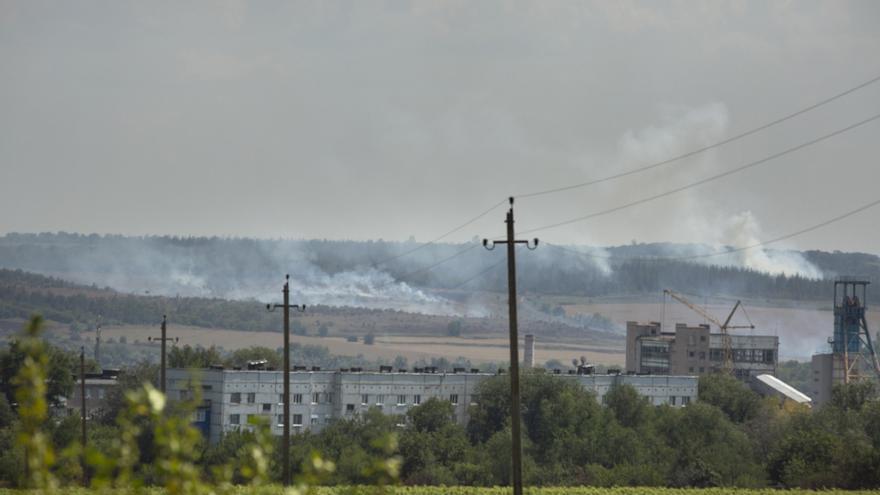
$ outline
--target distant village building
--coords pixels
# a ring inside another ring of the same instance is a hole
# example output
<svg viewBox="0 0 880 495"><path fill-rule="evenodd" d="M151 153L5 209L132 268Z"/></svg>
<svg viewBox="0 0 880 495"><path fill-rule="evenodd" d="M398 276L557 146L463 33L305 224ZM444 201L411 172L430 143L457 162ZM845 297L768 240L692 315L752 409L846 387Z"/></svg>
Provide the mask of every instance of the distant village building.
<svg viewBox="0 0 880 495"><path fill-rule="evenodd" d="M663 332L659 322L652 322L645 324L629 321L627 325L626 348L626 373L661 375L699 375L721 370L723 366L723 352L722 335L718 333L711 333L708 325L689 326L685 324L676 324L674 332ZM766 374L775 375L777 370L779 341L778 336L750 335L730 335L733 372L737 378L747 382L757 375Z"/></svg>
<svg viewBox="0 0 880 495"><path fill-rule="evenodd" d="M462 425L468 423L468 407L478 403L477 386L493 374L458 369L451 373L428 368L410 372L345 370L335 371L291 371L291 419L294 432L318 431L335 419L350 417L376 407L388 415L404 415L409 409L435 397L450 402L454 409L454 420ZM192 400L199 394L201 399L193 418L195 424L211 442L216 442L227 432L250 428L248 419L253 416L264 417L270 421L273 434L281 435L283 426L283 372L271 370L230 370L213 368L208 370L193 370L175 369L167 370L169 400ZM559 374L557 379L577 381L586 389L594 392L601 403L613 385L630 384L653 405L684 406L697 399L697 378L688 376L643 376L627 375Z"/></svg>
<svg viewBox="0 0 880 495"><path fill-rule="evenodd" d="M99 373L86 373L85 388L87 416L90 417L97 415L105 408L106 401L111 391L118 386L117 378L120 370L114 369L104 369ZM81 383L78 376L77 377L70 397L66 399L66 408L69 414L74 414L79 415L82 406Z"/></svg>

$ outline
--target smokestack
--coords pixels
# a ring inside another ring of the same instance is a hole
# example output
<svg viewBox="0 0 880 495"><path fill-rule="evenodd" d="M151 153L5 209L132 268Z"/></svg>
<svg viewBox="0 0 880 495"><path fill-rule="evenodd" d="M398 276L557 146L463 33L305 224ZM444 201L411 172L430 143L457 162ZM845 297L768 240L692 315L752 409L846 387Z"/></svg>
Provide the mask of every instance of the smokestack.
<svg viewBox="0 0 880 495"><path fill-rule="evenodd" d="M524 360L524 367L534 367L534 335L530 334L525 335Z"/></svg>

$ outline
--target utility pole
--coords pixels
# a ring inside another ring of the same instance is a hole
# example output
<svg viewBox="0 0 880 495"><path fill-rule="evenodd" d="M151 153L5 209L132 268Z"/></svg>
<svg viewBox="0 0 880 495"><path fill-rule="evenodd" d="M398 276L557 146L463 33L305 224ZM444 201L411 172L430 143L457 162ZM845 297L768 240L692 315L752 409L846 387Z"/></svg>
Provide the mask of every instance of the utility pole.
<svg viewBox="0 0 880 495"><path fill-rule="evenodd" d="M514 216L513 209L514 197L509 197L510 207L506 215L507 237L506 241L491 241L483 238L483 246L488 250L493 250L496 244L507 244L509 302L510 374L511 400L512 459L512 473L513 495L523 495L522 466L520 387L518 343L515 249L515 244L525 244L528 249L533 250L537 248L538 238L533 239L533 245L529 245L529 240L515 240L514 235Z"/></svg>
<svg viewBox="0 0 880 495"><path fill-rule="evenodd" d="M267 311L273 311L279 307L283 307L283 342L284 346L283 367L283 413L284 417L283 424L282 469L283 486L288 486L291 484L290 461L290 430L291 422L290 379L290 309L293 308L301 311L305 311L305 305L291 305L289 301L289 274L285 276L285 281L282 292L283 294L283 304L266 304Z"/></svg>
<svg viewBox="0 0 880 495"><path fill-rule="evenodd" d="M100 350L101 336L101 315L98 315L96 326L96 336L95 341L94 356L99 372L102 370Z"/></svg>
<svg viewBox="0 0 880 495"><path fill-rule="evenodd" d="M148 337L148 341L153 341L157 340L161 341L160 388L160 389L164 396L166 392L166 342L170 340L174 341L176 344L179 340L179 338L169 338L166 336L167 324L167 319L166 315L163 315L163 319L161 325L161 338Z"/></svg>
<svg viewBox="0 0 880 495"><path fill-rule="evenodd" d="M81 395L81 443L82 451L81 455L82 473L82 482L84 487L88 487L89 482L88 477L88 469L86 461L87 429L86 421L87 417L86 390L85 357L84 350L84 346L81 346L80 367Z"/></svg>

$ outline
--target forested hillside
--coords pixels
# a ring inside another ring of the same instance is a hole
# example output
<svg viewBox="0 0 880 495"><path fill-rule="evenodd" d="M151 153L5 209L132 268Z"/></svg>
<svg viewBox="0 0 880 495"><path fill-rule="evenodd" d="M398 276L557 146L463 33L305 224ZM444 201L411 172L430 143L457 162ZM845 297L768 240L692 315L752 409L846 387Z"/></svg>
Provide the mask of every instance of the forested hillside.
<svg viewBox="0 0 880 495"><path fill-rule="evenodd" d="M0 267L42 273L128 292L241 299L250 297L262 299L277 292L284 273L291 273L293 291L303 302L372 307L397 307L405 310L406 304L433 304L436 289L503 291L506 281L503 250L485 251L475 242L468 244L434 244L421 248L414 242L303 240L262 240L237 238L101 236L58 233L54 234L8 234L0 238ZM712 250L706 246L666 244L635 244L601 249L585 249L543 245L536 251L522 253L518 259L520 287L528 292L592 296L648 294L668 287L684 291L772 299L823 300L829 296L831 279L838 275L856 275L880 280L880 257L871 254L810 251L806 252L762 251L767 260L796 260L784 266L805 266L801 272L770 274L747 268L747 264L731 256L704 256ZM822 274L819 280L802 274Z"/></svg>

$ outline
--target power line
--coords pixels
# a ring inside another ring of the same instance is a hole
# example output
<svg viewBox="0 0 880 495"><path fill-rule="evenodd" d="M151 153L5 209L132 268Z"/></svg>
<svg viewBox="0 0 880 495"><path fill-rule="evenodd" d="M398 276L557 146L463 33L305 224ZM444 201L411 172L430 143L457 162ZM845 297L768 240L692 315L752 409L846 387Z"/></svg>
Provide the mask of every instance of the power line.
<svg viewBox="0 0 880 495"><path fill-rule="evenodd" d="M498 262L479 272L459 283L446 289L447 290L454 290L460 288L478 278L482 276L505 263L506 263L507 259L503 259Z"/></svg>
<svg viewBox="0 0 880 495"><path fill-rule="evenodd" d="M813 145L849 131L876 120L880 117L880 113L866 119L811 140L766 157L706 178L651 196L611 208L602 210L579 217L553 224L527 230L519 233L525 234L558 227L586 220L605 215L672 195L719 179L768 162L794 152Z"/></svg>
<svg viewBox="0 0 880 495"><path fill-rule="evenodd" d="M760 247L772 244L811 232L840 221L874 207L880 204L880 198L871 202L832 218L802 229L777 237L764 241L745 246L729 249L725 251L692 255L668 257L636 257L614 256L602 256L594 255L559 245L546 243L551 247L583 256L596 259L628 261L626 260L655 261L683 261L727 255Z"/></svg>
<svg viewBox="0 0 880 495"><path fill-rule="evenodd" d="M464 228L482 218L498 207L506 203L507 199L505 199L495 204L478 215L464 223L429 241L418 246L393 256L389 257L374 264L374 267L378 267L392 261L408 255L435 243Z"/></svg>
<svg viewBox="0 0 880 495"><path fill-rule="evenodd" d="M398 278L400 279L404 279L423 272L428 271L461 255L479 246L479 244L473 244L463 249L458 251L453 254L434 263L425 267L409 272Z"/></svg>
<svg viewBox="0 0 880 495"><path fill-rule="evenodd" d="M620 173L580 183L523 194L515 197L522 198L535 197L593 185L640 173L672 163L722 146L749 136L799 116L880 81L880 75L867 81L792 113L779 118L770 122L717 142L661 161Z"/></svg>

